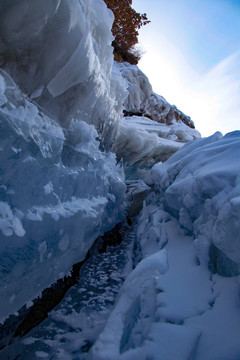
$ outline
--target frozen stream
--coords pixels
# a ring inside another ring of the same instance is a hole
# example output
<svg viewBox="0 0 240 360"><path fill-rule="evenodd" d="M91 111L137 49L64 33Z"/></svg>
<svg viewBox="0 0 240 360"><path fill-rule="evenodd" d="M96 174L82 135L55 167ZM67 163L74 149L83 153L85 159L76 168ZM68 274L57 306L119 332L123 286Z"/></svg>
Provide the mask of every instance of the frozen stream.
<svg viewBox="0 0 240 360"><path fill-rule="evenodd" d="M60 303L41 324L29 332L25 337L16 339L12 344L4 348L0 353L0 357L4 359L19 359L30 360L37 358L60 359L84 359L91 346L105 325L106 320L112 309L120 288L124 280L132 269L132 259L134 248L134 226L130 226L125 222L104 237L105 241L101 238L96 242L91 252L90 258L85 262L80 271L80 276L79 283L71 288L67 293L64 299ZM106 245L106 241L118 242L122 235L122 241L115 246Z"/></svg>

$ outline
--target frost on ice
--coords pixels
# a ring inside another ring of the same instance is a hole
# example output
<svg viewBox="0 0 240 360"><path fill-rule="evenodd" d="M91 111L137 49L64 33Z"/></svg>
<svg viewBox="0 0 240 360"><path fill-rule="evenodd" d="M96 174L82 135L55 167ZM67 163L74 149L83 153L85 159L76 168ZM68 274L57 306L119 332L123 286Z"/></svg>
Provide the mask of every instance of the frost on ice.
<svg viewBox="0 0 240 360"><path fill-rule="evenodd" d="M119 75L112 71L111 24L114 19L102 1L26 1L0 3L1 52L0 65L3 69L0 73L0 258L1 269L0 288L1 292L0 307L0 319L17 310L64 274L68 273L74 263L82 260L98 235L114 226L123 216L125 186L123 173L112 153L100 152L99 147L109 149L116 130L125 93L123 85L116 80Z"/></svg>

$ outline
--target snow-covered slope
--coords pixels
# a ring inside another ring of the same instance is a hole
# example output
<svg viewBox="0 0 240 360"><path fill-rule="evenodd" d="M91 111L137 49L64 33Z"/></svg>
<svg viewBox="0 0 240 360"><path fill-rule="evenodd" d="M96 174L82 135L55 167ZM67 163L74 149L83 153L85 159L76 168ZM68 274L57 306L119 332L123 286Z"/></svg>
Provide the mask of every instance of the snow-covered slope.
<svg viewBox="0 0 240 360"><path fill-rule="evenodd" d="M210 137L187 144L166 162L153 167L146 180L152 188L138 221L138 227L136 241L140 262L126 279L114 308L104 328L91 350L88 359L101 360L121 359L128 360L138 359L142 360L153 359L176 360L180 359L209 360L236 360L240 358L240 307L239 298L240 284L239 265L240 247L239 210L240 198L239 167L240 145L240 131L223 136L219 132Z"/></svg>
<svg viewBox="0 0 240 360"><path fill-rule="evenodd" d="M231 275L240 271L240 225L239 221L240 207L240 177L239 168L240 146L240 132L236 131L228 134L222 137L221 133L216 133L210 137L187 144L180 152L171 157L167 163L155 165L148 175L148 185L152 184L160 194L161 200L168 212L178 217L180 225L184 227L198 239L199 243L206 241L213 246L218 249L217 254L215 249L212 254L212 261L217 261L217 271L224 275Z"/></svg>

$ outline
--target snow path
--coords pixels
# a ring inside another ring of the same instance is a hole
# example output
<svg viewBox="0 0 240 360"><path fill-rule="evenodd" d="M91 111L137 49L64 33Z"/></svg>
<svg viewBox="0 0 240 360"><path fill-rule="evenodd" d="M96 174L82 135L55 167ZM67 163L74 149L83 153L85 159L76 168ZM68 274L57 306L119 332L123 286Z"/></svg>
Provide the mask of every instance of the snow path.
<svg viewBox="0 0 240 360"><path fill-rule="evenodd" d="M91 256L82 267L80 271L80 279L78 284L70 289L60 304L50 313L48 318L24 337L18 339L12 344L8 346L0 352L0 358L9 359L17 358L27 360L40 358L57 359L85 359L87 352L102 330L109 315L113 307L115 300L126 277L132 270L132 261L134 242L136 229L124 223L119 231L123 236L123 241L118 246L108 246L106 252L101 252L101 243L97 242L93 248Z"/></svg>
<svg viewBox="0 0 240 360"><path fill-rule="evenodd" d="M127 278L122 288L117 302L107 321L106 325L90 351L88 360L149 360L185 360L189 359L200 360L240 360L240 325L239 286L240 276L228 278L212 273L208 268L202 248L201 252L197 252L197 242L182 229L177 220L165 213L166 217L160 222L155 221L155 226L158 226L159 234L165 234L165 241L164 249L155 250L151 254L147 254ZM153 238L148 238L149 245ZM149 227L154 227L152 222ZM147 231L144 236L148 236ZM140 222L144 220L140 218Z"/></svg>

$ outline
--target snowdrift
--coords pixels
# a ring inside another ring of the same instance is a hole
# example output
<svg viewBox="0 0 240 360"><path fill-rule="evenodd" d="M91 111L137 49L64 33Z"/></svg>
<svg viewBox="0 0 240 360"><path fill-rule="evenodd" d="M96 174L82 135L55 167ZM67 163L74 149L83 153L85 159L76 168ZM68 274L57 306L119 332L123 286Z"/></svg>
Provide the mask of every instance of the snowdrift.
<svg viewBox="0 0 240 360"><path fill-rule="evenodd" d="M94 344L87 359L102 360L120 359L125 360L139 359L170 360L176 359L213 360L238 359L240 355L239 337L240 331L240 320L239 291L240 287L239 262L240 249L239 208L240 185L239 180L240 132L236 131L223 136L219 133L207 138L188 143L165 163L156 164L148 174L145 180L153 190L148 196L138 221L136 241L137 253L140 261L127 278L121 290L115 306L108 319L105 327Z"/></svg>
<svg viewBox="0 0 240 360"><path fill-rule="evenodd" d="M239 273L240 267L240 226L239 222L240 190L239 158L240 154L240 132L236 131L228 134L223 137L219 132L210 137L199 140L185 145L183 149L173 156L167 163L155 165L151 171L148 178L148 184L153 184L167 210L173 215L178 217L180 225L186 229L201 241L202 237L219 250L218 254L212 253L212 256L216 256L221 258L215 260L219 272L223 274Z"/></svg>

